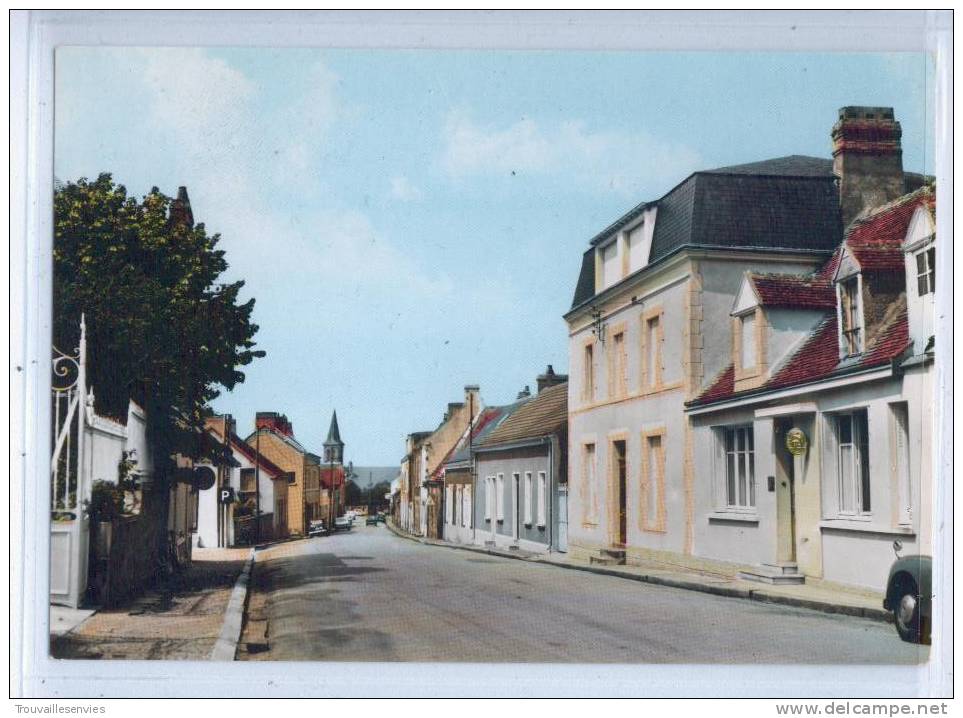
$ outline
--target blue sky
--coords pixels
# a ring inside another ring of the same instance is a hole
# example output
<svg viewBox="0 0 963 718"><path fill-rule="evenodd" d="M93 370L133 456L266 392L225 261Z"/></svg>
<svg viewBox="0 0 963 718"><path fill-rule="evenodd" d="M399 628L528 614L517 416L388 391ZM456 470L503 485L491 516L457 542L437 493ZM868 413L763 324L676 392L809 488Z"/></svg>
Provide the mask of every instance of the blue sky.
<svg viewBox="0 0 963 718"><path fill-rule="evenodd" d="M73 47L57 52L55 175L64 182L108 171L133 194L142 195L155 185L170 194L186 184L197 220L221 235L233 278L243 278L256 302L257 340L268 356L247 368L247 382L216 400L215 409L236 415L241 432L252 428L255 410L286 412L300 440L318 451L336 407L347 456L359 465L397 464L407 433L436 427L448 402L461 400L465 383L479 383L486 404L506 403L550 363L560 372L567 370L567 335L562 315L570 305L582 252L591 236L641 200L658 198L692 171L797 153L830 157L829 133L840 105L892 105L902 125L905 169L932 172L932 71L923 55L413 51Z"/></svg>

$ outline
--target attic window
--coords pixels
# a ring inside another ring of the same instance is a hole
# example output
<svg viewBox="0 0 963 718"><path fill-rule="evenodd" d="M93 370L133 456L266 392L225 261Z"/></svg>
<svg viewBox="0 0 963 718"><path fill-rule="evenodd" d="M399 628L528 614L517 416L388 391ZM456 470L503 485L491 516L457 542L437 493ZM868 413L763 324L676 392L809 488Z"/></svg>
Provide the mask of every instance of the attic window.
<svg viewBox="0 0 963 718"><path fill-rule="evenodd" d="M918 295L922 296L935 291L935 248L932 247L916 254Z"/></svg>
<svg viewBox="0 0 963 718"><path fill-rule="evenodd" d="M851 356L861 353L863 348L862 316L859 286L859 275L841 282L839 286L841 330L846 356Z"/></svg>

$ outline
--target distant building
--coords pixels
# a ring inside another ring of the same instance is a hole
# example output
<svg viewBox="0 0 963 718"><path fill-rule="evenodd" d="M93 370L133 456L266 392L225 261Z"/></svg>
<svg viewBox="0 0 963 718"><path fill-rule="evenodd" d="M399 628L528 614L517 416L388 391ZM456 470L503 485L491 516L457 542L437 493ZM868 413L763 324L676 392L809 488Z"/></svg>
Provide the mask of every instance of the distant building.
<svg viewBox="0 0 963 718"><path fill-rule="evenodd" d="M567 450L568 418L567 400L568 396L567 376L556 376L550 366L547 373L540 378L538 394L518 404L474 446L476 499L474 509L475 543L541 552L567 550L568 494Z"/></svg>
<svg viewBox="0 0 963 718"><path fill-rule="evenodd" d="M256 451L236 434L236 423L230 415L208 417L205 423L207 431L215 443L223 447L222 455L224 460L218 465L212 465L217 479L212 487L198 492L197 528L196 542L199 547L229 547L240 543L250 543L252 536L260 541L287 536L287 492L288 474L263 455L258 455ZM238 536L235 518L242 506L244 513L256 517L259 510L261 514L259 530L252 525L246 536Z"/></svg>
<svg viewBox="0 0 963 718"><path fill-rule="evenodd" d="M290 534L305 535L308 521L323 517L321 510L321 457L307 450L294 436L293 428L287 417L276 412L257 412L255 419L255 431L244 440L261 456L265 457L288 475L287 494L287 527Z"/></svg>
<svg viewBox="0 0 963 718"><path fill-rule="evenodd" d="M402 528L412 534L439 539L443 534L443 482L438 471L483 407L479 395L479 387L469 384L465 389L465 402L450 402L441 422L434 431L410 434L406 440L406 453L401 462L400 519Z"/></svg>

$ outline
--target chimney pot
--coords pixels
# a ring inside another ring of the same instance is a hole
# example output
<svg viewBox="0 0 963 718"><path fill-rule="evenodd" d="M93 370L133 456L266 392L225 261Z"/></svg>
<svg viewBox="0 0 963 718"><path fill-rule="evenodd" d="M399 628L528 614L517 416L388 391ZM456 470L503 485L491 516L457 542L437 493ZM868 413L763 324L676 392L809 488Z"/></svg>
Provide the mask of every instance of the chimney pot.
<svg viewBox="0 0 963 718"><path fill-rule="evenodd" d="M904 194L905 187L902 163L901 126L894 118L893 107L846 106L839 110L839 118L832 129L834 173L839 179L840 209L844 228L867 209L884 204Z"/></svg>

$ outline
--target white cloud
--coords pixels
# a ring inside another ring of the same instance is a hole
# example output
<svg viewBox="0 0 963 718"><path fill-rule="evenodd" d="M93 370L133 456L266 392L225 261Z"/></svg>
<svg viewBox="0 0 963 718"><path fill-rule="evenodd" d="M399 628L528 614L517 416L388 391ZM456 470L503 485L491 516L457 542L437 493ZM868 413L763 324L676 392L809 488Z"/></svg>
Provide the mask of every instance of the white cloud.
<svg viewBox="0 0 963 718"><path fill-rule="evenodd" d="M527 118L506 127L483 126L475 123L466 113L454 112L449 115L443 131L442 167L454 177L488 174L530 173L563 175L569 183L631 194L650 181L653 174L670 179L684 176L700 165L699 153L685 145L660 140L644 132L592 131L579 121L570 121L547 127Z"/></svg>
<svg viewBox="0 0 963 718"><path fill-rule="evenodd" d="M396 176L390 179L391 186L390 191L390 195L392 198L407 202L419 200L423 198L423 192L416 186L405 176Z"/></svg>

